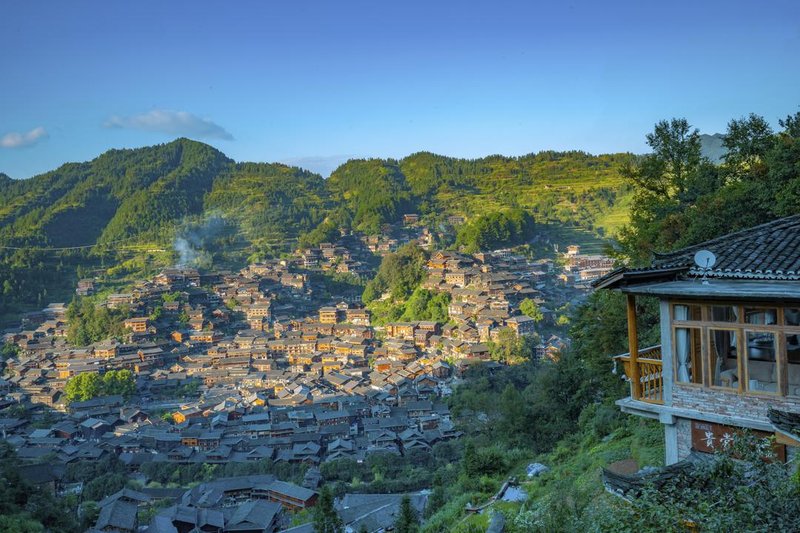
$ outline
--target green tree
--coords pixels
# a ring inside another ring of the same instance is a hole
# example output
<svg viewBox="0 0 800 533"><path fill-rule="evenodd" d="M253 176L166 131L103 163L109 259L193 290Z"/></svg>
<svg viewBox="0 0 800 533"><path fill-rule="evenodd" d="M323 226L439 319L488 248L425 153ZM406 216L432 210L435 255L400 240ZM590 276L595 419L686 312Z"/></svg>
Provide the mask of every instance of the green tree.
<svg viewBox="0 0 800 533"><path fill-rule="evenodd" d="M384 256L376 275L366 286L363 293L362 299L367 303L379 298L387 291L395 299L406 299L422 281L426 274L425 266L427 259L427 253L413 242L399 248L396 252Z"/></svg>
<svg viewBox="0 0 800 533"><path fill-rule="evenodd" d="M404 495L401 500L399 513L394 525L396 533L417 533L419 530L419 518L417 512L413 507L409 495Z"/></svg>
<svg viewBox="0 0 800 533"><path fill-rule="evenodd" d="M530 298L526 298L520 303L519 308L522 313L531 318L537 323L543 320L544 316L537 303Z"/></svg>
<svg viewBox="0 0 800 533"><path fill-rule="evenodd" d="M451 299L451 295L446 292L435 292L417 287L404 305L404 310L401 320L406 321L416 321L420 320L433 321L443 323L448 321L449 317L448 309Z"/></svg>
<svg viewBox="0 0 800 533"><path fill-rule="evenodd" d="M5 360L12 357L16 357L20 352L20 348L16 344L10 343L4 343L0 349L0 360Z"/></svg>
<svg viewBox="0 0 800 533"><path fill-rule="evenodd" d="M499 331L497 341L489 343L490 351L493 359L510 364L514 364L534 360L534 338L528 335L518 336L511 328L503 328Z"/></svg>
<svg viewBox="0 0 800 533"><path fill-rule="evenodd" d="M525 400L520 392L513 384L509 383L503 390L499 400L501 417L497 425L497 433L499 438L509 443L509 446L516 447L524 445L527 439L526 433L519 430L527 424L527 413L525 405Z"/></svg>
<svg viewBox="0 0 800 533"><path fill-rule="evenodd" d="M44 527L41 523L34 520L27 514L17 514L15 515L0 515L0 530L9 532L22 533L40 533L44 532Z"/></svg>
<svg viewBox="0 0 800 533"><path fill-rule="evenodd" d="M534 227L534 223L532 215L526 211L517 208L488 213L478 217L460 229L456 239L456 245L468 252L474 252L522 243L526 239L531 237Z"/></svg>
<svg viewBox="0 0 800 533"><path fill-rule="evenodd" d="M629 495L630 503L623 500L615 501L605 512L601 512L597 523L602 531L675 531L688 520L694 521L696 531L800 531L800 486L792 474L793 466L777 460L771 455L772 443L767 440L759 440L745 435L735 439L732 447L717 454L713 459L690 466L666 480L659 486L647 486L641 493Z"/></svg>
<svg viewBox="0 0 800 533"><path fill-rule="evenodd" d="M315 533L343 533L344 529L343 521L334 508L334 498L332 493L328 487L324 487L321 491L313 512L313 525Z"/></svg>
<svg viewBox="0 0 800 533"><path fill-rule="evenodd" d="M747 118L733 119L728 123L727 132L724 137L723 144L727 151L724 157L725 163L729 166L733 176L739 176L743 172L755 170L753 167L762 163L763 159L773 146L775 142L774 131L763 117L751 113Z"/></svg>
<svg viewBox="0 0 800 533"><path fill-rule="evenodd" d="M125 369L113 370L107 372L103 375L101 388L99 393L102 395L121 395L128 399L135 391L135 378L130 370Z"/></svg>
<svg viewBox="0 0 800 533"><path fill-rule="evenodd" d="M84 372L70 378L65 385L64 391L67 403L78 401L85 401L100 396L121 395L128 399L135 391L135 379L131 371L126 369L108 371L102 376L92 372Z"/></svg>
<svg viewBox="0 0 800 533"><path fill-rule="evenodd" d="M643 157L638 165L627 165L622 174L643 189L666 198L673 198L685 192L687 179L699 168L701 157L701 145L699 131L691 126L685 118L659 121L655 126L654 131L646 136L647 143L654 152Z"/></svg>
<svg viewBox="0 0 800 533"><path fill-rule="evenodd" d="M78 300L73 300L67 310L67 317L69 324L67 339L69 343L78 346L83 346L112 337L120 338L125 334L123 323L128 314L126 309L111 309L95 306L92 300L86 298Z"/></svg>
<svg viewBox="0 0 800 533"><path fill-rule="evenodd" d="M91 372L84 372L71 377L65 385L64 391L67 403L78 401L84 401L89 400L99 395L102 389L102 379L99 374Z"/></svg>

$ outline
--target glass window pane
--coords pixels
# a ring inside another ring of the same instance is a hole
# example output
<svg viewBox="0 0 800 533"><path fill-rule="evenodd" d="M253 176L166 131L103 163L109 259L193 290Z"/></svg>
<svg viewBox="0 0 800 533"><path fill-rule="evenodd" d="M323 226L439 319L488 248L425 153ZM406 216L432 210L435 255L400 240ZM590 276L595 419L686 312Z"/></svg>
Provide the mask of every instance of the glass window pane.
<svg viewBox="0 0 800 533"><path fill-rule="evenodd" d="M714 329L709 330L710 344L711 383L715 386L737 389L739 382L739 374L737 360L737 335L735 331Z"/></svg>
<svg viewBox="0 0 800 533"><path fill-rule="evenodd" d="M795 326L800 326L800 308L785 308L784 312L785 320L786 325Z"/></svg>
<svg viewBox="0 0 800 533"><path fill-rule="evenodd" d="M712 321L721 322L738 322L738 306L711 306L711 317Z"/></svg>
<svg viewBox="0 0 800 533"><path fill-rule="evenodd" d="M752 324L773 325L777 323L777 309L749 308L745 308L745 323Z"/></svg>
<svg viewBox="0 0 800 533"><path fill-rule="evenodd" d="M748 391L777 393L777 371L775 337L774 333L747 331L746 336L746 360L748 372Z"/></svg>
<svg viewBox="0 0 800 533"><path fill-rule="evenodd" d="M700 330L692 328L675 328L675 356L676 378L678 382L691 383L702 383Z"/></svg>
<svg viewBox="0 0 800 533"><path fill-rule="evenodd" d="M788 387L787 394L794 396L800 396L800 335L796 334L786 334L786 344L788 360Z"/></svg>
<svg viewBox="0 0 800 533"><path fill-rule="evenodd" d="M789 363L800 364L800 334L786 334L786 341L788 360Z"/></svg>
<svg viewBox="0 0 800 533"><path fill-rule="evenodd" d="M701 306L693 304L679 304L674 306L673 317L674 320L678 320L687 321L685 320L697 321L701 320Z"/></svg>

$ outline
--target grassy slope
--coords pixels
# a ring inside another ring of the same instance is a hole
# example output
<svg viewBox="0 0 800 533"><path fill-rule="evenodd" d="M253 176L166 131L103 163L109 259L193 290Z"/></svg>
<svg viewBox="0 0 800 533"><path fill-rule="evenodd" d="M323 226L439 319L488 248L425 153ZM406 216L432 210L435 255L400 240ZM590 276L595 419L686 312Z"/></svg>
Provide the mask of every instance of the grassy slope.
<svg viewBox="0 0 800 533"><path fill-rule="evenodd" d="M486 530L491 512L502 512L507 518L507 531L514 533L528 530L519 516L540 509L555 519L552 503L566 505L570 512L580 514L593 506L605 506L613 497L604 490L600 477L602 468L618 461L633 459L639 467L664 465L663 430L658 422L626 416L621 426L603 438L582 431L562 440L552 452L518 461L511 470L510 475L517 478L530 497L526 503L499 502L492 504L486 512L478 515L467 515L464 511L465 503L486 503L492 494L492 490L481 490L477 486L475 492L466 492L454 498L427 521L424 531L429 532L446 530L463 533ZM532 462L539 462L548 466L550 471L531 481L526 481L526 466ZM488 486L493 489L499 486L505 478L501 476ZM546 531L553 526L541 525Z"/></svg>

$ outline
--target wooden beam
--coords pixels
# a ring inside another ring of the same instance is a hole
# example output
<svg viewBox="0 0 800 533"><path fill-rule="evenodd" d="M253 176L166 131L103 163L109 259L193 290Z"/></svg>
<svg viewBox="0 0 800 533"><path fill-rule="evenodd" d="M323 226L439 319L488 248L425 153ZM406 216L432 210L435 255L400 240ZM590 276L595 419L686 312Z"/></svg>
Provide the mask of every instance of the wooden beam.
<svg viewBox="0 0 800 533"><path fill-rule="evenodd" d="M628 331L629 349L631 368L631 374L630 376L632 388L632 397L637 400L641 398L641 391L640 370L638 362L638 349L637 322L635 302L635 295L631 294L627 294L627 311Z"/></svg>
<svg viewBox="0 0 800 533"><path fill-rule="evenodd" d="M792 446L800 446L800 440L799 440L790 434L778 430L775 433L775 443L782 444Z"/></svg>

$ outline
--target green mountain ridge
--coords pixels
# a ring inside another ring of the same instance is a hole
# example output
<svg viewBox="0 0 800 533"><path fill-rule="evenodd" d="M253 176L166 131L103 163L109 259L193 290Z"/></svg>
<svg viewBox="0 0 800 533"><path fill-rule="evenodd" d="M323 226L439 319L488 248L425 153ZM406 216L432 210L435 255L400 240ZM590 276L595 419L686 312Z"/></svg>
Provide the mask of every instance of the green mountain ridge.
<svg viewBox="0 0 800 533"><path fill-rule="evenodd" d="M568 223L611 234L625 220L630 193L619 174L620 167L632 158L631 154L592 155L582 152L543 152L518 157L494 156L468 160L421 152L399 159L353 159L338 167L328 179L306 170L277 163L236 162L209 145L183 138L165 144L133 149L109 150L89 162L65 164L52 171L19 181L0 175L0 282L4 296L0 313L14 311L20 304L36 305L50 292L67 297L80 265L87 269L122 265L114 274L132 273L176 261L171 243L189 226L196 231L211 216L225 221L226 229L219 254L243 259L273 256L290 250L298 243L314 243L334 237L340 227L376 235L386 223L398 222L404 213L420 213L430 224L443 225L447 215L461 215L467 219L501 210L519 208L532 212L537 221ZM94 247L57 253L49 248Z"/></svg>

